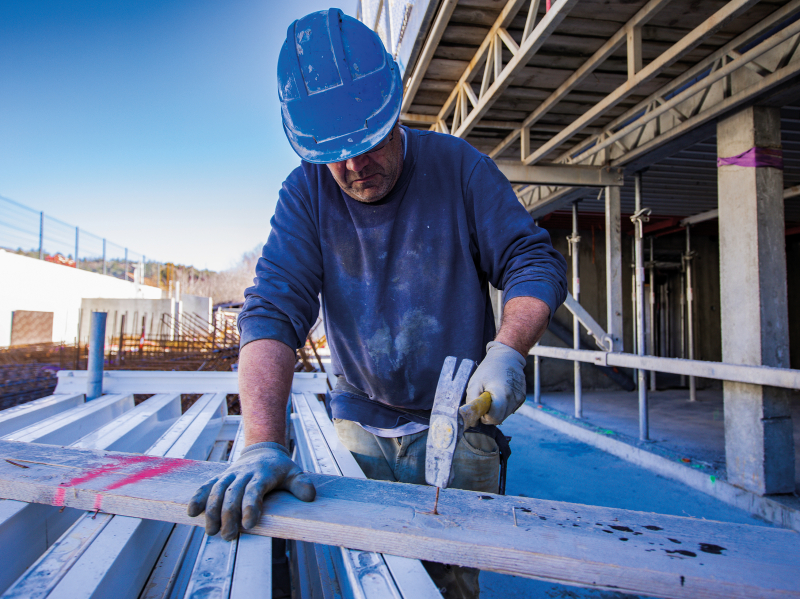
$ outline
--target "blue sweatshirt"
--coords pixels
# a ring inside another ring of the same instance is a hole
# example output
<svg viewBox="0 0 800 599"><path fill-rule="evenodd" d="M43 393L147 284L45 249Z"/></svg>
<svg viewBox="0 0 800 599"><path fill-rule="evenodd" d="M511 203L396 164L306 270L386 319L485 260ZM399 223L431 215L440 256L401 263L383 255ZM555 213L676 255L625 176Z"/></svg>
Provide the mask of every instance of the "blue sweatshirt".
<svg viewBox="0 0 800 599"><path fill-rule="evenodd" d="M351 392L334 392L333 415L385 430L419 419L391 409L430 410L441 369L447 355L479 361L484 357L486 344L496 336L488 284L503 290L503 302L518 296L538 297L549 305L551 316L566 297L566 261L552 246L549 234L534 223L493 161L459 138L432 132L405 129L407 145L401 176L389 196L372 205L352 199L341 190L326 166L303 162L283 183L267 243L256 267L254 286L245 290L245 302L238 322L243 346L256 339L276 339L293 348L301 347L318 314L320 293L334 375L343 376Z"/></svg>

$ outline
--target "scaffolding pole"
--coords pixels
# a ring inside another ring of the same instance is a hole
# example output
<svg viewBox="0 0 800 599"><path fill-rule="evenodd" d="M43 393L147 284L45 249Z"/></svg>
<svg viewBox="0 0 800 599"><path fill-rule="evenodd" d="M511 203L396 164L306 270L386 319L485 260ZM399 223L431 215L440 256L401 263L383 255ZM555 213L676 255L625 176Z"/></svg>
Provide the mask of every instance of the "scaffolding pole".
<svg viewBox="0 0 800 599"><path fill-rule="evenodd" d="M635 289L636 352L638 356L645 356L644 305L644 283L643 224L648 220L647 216L651 210L647 208L642 208L641 185L641 173L636 173L634 177L635 187L635 211L631 219L635 226ZM646 371L640 367L637 371L638 400L639 416L639 439L645 441L649 439L649 422Z"/></svg>
<svg viewBox="0 0 800 599"><path fill-rule="evenodd" d="M572 208L572 235L568 238L570 254L572 258L572 271L573 277L572 294L576 302L579 302L580 290L579 263L579 249L580 237L578 233L578 201L574 201ZM574 416L579 419L582 418L582 397L581 364L579 361L574 361ZM580 322L577 316L573 316L573 349L580 349Z"/></svg>
<svg viewBox="0 0 800 599"><path fill-rule="evenodd" d="M693 299L692 278L692 261L693 255L691 249L690 226L686 226L686 252L685 256L686 272L686 322L688 357L689 360L694 360ZM689 401L693 402L696 401L696 381L694 376L689 376Z"/></svg>
<svg viewBox="0 0 800 599"><path fill-rule="evenodd" d="M655 296L654 241L652 235L649 241L650 258L649 271L649 320L650 324L649 331L649 352L651 355L655 354ZM657 391L656 371L650 371L650 391Z"/></svg>

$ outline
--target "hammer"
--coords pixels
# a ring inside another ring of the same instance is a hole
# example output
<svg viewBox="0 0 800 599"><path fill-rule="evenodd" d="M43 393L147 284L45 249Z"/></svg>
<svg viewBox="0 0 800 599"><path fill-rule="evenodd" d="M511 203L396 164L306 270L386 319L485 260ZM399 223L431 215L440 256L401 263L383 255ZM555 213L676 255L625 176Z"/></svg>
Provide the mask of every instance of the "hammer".
<svg viewBox="0 0 800 599"><path fill-rule="evenodd" d="M475 425L480 418L489 411L491 404L491 395L487 392L482 393L477 399L459 407L464 396L468 382L476 366L475 361L464 359L456 372L457 358L450 356L445 359L437 387L431 414L426 451L425 475L427 484L437 487L435 504L431 514L436 516L440 489L447 488L453 479L452 467L453 459L457 443L465 431Z"/></svg>

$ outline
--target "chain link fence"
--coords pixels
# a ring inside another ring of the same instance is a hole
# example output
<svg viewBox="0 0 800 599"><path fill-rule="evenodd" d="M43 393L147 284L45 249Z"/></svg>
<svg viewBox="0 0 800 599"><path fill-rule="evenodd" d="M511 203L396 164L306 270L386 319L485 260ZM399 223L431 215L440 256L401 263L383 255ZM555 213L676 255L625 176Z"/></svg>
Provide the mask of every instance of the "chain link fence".
<svg viewBox="0 0 800 599"><path fill-rule="evenodd" d="M0 248L10 252L125 280L159 287L165 265L157 261L147 260L145 256L41 212L4 197L0 196Z"/></svg>

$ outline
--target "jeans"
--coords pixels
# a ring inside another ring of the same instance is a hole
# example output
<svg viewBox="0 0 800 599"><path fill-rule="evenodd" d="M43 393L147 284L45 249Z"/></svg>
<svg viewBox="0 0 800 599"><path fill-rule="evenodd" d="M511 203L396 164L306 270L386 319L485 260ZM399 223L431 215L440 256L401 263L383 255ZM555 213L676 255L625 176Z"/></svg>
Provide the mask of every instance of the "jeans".
<svg viewBox="0 0 800 599"><path fill-rule="evenodd" d="M335 418L334 425L339 438L345 447L351 452L367 478L373 479L416 484L425 484L425 456L428 430L396 438L382 438L367 432L354 422ZM497 494L500 465L499 449L494 439L479 433L466 433L458 442L453 461L453 480L448 487ZM455 566L423 561L425 568L446 599L477 599L480 594L478 569Z"/></svg>

